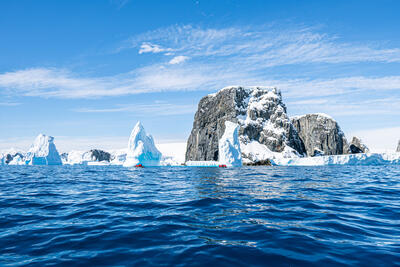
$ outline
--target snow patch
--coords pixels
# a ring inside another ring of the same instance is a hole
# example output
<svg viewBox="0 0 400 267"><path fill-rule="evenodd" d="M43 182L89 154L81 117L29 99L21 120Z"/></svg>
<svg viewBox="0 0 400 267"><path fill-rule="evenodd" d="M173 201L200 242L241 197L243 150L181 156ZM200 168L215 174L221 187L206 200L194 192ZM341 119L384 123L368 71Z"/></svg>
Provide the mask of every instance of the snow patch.
<svg viewBox="0 0 400 267"><path fill-rule="evenodd" d="M268 159L271 160L289 158L300 158L299 154L295 150L288 146L286 146L282 152L273 152L265 145L253 140L248 143L241 143L242 154L246 156L246 159L244 159L244 163L249 163L253 162L264 161Z"/></svg>

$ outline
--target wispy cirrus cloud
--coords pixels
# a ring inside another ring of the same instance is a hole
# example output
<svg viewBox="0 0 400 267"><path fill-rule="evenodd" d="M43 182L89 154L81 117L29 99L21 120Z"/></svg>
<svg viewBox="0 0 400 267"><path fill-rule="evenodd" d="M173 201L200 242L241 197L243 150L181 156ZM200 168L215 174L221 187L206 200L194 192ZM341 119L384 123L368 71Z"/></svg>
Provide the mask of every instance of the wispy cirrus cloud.
<svg viewBox="0 0 400 267"><path fill-rule="evenodd" d="M244 71L233 72L228 68L222 69L207 67L199 69L197 65L180 67L167 68L161 65L142 68L131 72L118 75L97 78L87 77L81 77L69 71L53 69L38 68L0 74L0 86L10 94L30 96L65 98L84 98L105 97L169 91L179 91L202 90L213 91L229 85L267 85L276 86L284 92L286 97L292 98L313 97L317 91L319 96L328 96L360 92L369 92L392 91L400 90L400 76L374 77L359 76L330 79L266 79Z"/></svg>
<svg viewBox="0 0 400 267"><path fill-rule="evenodd" d="M246 85L269 85L281 88L285 97L307 105L317 105L322 103L313 103L303 97L313 97L316 93L327 102L327 97L342 94L367 93L385 91L399 92L400 86L400 75L382 76L369 76L342 74L338 77L326 78L298 78L290 72L279 78L269 77L267 73L272 69L281 66L294 66L295 73L299 64L310 66L316 65L317 70L322 64L330 72L330 68L335 68L335 64L372 62L385 64L400 62L400 49L367 44L358 44L342 42L339 38L318 32L311 28L306 27L294 29L278 29L267 26L252 27L204 28L190 26L171 26L135 36L124 42L119 49L136 49L136 53L159 53L163 55L157 58L158 62L138 66L130 71L116 75L94 77L84 76L65 69L51 68L33 68L8 72L0 74L0 87L6 94L46 97L69 98L82 98L105 97L171 91L186 91L195 90L214 91L231 84Z"/></svg>
<svg viewBox="0 0 400 267"><path fill-rule="evenodd" d="M154 50L158 52L165 51L160 47L168 47L169 51L179 52L199 59L210 56L214 60L222 58L239 61L243 64L257 64L257 68L292 64L327 63L358 62L366 62L370 61L381 62L400 62L400 48L383 48L379 46L370 44L358 44L342 42L339 38L314 31L311 27L304 27L289 29L267 26L247 27L211 28L206 29L187 25L185 26L173 26L159 29L135 36L127 40L120 46L118 50L131 49L139 49L139 54L143 47L150 43L156 43Z"/></svg>

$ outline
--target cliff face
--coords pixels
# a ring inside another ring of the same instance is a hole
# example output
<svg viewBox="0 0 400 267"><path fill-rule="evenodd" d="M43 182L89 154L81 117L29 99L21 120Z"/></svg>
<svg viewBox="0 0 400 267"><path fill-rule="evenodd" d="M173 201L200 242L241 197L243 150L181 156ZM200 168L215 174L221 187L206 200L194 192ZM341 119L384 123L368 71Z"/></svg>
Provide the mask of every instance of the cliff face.
<svg viewBox="0 0 400 267"><path fill-rule="evenodd" d="M230 121L239 124L239 137L241 145L245 145L254 142L264 145L270 150L274 152L282 152L287 146L301 154L305 153L305 148L286 113L286 108L282 101L281 92L275 88L255 87L227 87L215 94L209 95L201 99L194 119L193 128L188 140L186 155L186 161L201 161L218 160L218 142L225 130L225 121ZM247 154L243 153L243 159L249 158Z"/></svg>
<svg viewBox="0 0 400 267"><path fill-rule="evenodd" d="M349 154L350 152L349 146L344 134L335 120L324 114L306 114L308 115L299 116L292 118L292 122L304 144L307 156L328 155L332 155Z"/></svg>
<svg viewBox="0 0 400 267"><path fill-rule="evenodd" d="M353 137L353 138L350 144L350 147L349 147L352 154L361 153L365 153L369 152L369 148L363 143L361 139L357 137Z"/></svg>
<svg viewBox="0 0 400 267"><path fill-rule="evenodd" d="M400 152L400 139L398 142L398 146L397 147L396 152Z"/></svg>

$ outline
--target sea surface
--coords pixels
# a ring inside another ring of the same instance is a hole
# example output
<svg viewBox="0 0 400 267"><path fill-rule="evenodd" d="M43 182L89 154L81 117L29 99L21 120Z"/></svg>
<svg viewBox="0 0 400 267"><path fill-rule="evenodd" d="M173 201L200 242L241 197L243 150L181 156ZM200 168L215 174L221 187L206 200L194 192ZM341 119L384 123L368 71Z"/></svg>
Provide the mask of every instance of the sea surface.
<svg viewBox="0 0 400 267"><path fill-rule="evenodd" d="M152 266L156 265L195 266L388 266L400 265L400 166L338 166L316 167L246 167L233 169L209 168L170 167L131 169L115 166L2 166L0 170L0 266L24 265L39 266L63 265L68 266Z"/></svg>

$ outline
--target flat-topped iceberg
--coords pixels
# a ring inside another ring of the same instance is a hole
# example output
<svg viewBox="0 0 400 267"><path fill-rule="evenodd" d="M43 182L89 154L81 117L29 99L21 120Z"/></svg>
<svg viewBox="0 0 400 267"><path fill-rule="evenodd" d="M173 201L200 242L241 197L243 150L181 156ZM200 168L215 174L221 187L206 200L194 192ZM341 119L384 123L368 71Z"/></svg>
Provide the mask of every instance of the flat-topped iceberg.
<svg viewBox="0 0 400 267"><path fill-rule="evenodd" d="M242 166L242 158L239 139L238 134L239 124L228 121L225 121L225 130L223 136L219 140L219 162L228 166L233 166L237 167Z"/></svg>
<svg viewBox="0 0 400 267"><path fill-rule="evenodd" d="M146 134L145 130L140 122L138 122L133 129L130 136L128 144L128 150L125 161L123 165L125 167L131 167L140 164L143 166L159 166L162 155L161 153L156 147L152 136Z"/></svg>
<svg viewBox="0 0 400 267"><path fill-rule="evenodd" d="M324 156L297 158L276 158L272 160L274 165L285 166L313 166L336 165L379 165L396 164L400 164L400 153L361 153L357 154L337 155Z"/></svg>
<svg viewBox="0 0 400 267"><path fill-rule="evenodd" d="M30 148L26 155L25 162L29 165L62 165L62 161L54 143L54 138L50 136L47 136L43 134L39 134Z"/></svg>
<svg viewBox="0 0 400 267"><path fill-rule="evenodd" d="M188 161L184 164L187 166L192 167L218 167L222 164L220 162L216 161Z"/></svg>

